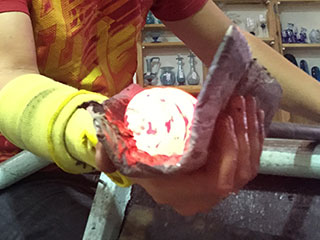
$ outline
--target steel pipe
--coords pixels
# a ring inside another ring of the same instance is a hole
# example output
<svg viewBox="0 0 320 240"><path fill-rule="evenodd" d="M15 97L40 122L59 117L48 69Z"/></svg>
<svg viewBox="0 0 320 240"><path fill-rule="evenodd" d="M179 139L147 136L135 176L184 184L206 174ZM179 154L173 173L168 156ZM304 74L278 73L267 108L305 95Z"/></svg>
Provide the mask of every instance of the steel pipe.
<svg viewBox="0 0 320 240"><path fill-rule="evenodd" d="M265 141L264 147L261 159L260 174L266 174L297 177L312 178L320 179L320 144L317 142L306 140L299 140L279 139L267 138ZM37 171L51 163L52 162L40 158L27 151L23 151L12 158L0 164L0 189L2 189Z"/></svg>

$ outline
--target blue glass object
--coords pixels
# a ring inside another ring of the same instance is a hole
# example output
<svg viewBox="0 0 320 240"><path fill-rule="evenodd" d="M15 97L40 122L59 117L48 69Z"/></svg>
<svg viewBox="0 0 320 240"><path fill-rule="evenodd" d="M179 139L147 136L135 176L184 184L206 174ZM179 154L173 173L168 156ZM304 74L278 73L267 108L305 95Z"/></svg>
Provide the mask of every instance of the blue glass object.
<svg viewBox="0 0 320 240"><path fill-rule="evenodd" d="M301 60L300 63L300 68L308 74L310 74L307 61L303 60Z"/></svg>
<svg viewBox="0 0 320 240"><path fill-rule="evenodd" d="M161 71L162 71L160 76L160 80L162 84L162 85L167 86L174 85L176 80L175 77L175 73L173 71L174 67L170 66L164 66L166 67L161 67Z"/></svg>
<svg viewBox="0 0 320 240"><path fill-rule="evenodd" d="M311 75L316 79L319 81L320 81L320 71L319 67L315 66L313 67L312 67L311 71Z"/></svg>
<svg viewBox="0 0 320 240"><path fill-rule="evenodd" d="M146 24L155 24L155 18L152 13L153 12L149 11L146 18Z"/></svg>
<svg viewBox="0 0 320 240"><path fill-rule="evenodd" d="M282 43L288 43L288 39L287 30L282 30L281 34L282 38Z"/></svg>
<svg viewBox="0 0 320 240"><path fill-rule="evenodd" d="M180 85L184 85L186 80L185 75L183 68L183 63L182 61L183 59L184 58L179 55L178 54L177 58L176 58L178 62L177 75L176 79L178 84Z"/></svg>
<svg viewBox="0 0 320 240"><path fill-rule="evenodd" d="M298 32L298 28L294 26L293 29L293 41L294 43L298 43L299 41Z"/></svg>
<svg viewBox="0 0 320 240"><path fill-rule="evenodd" d="M295 65L298 66L298 64L296 58L295 59L294 55L290 54L284 54L285 59L286 58Z"/></svg>
<svg viewBox="0 0 320 240"><path fill-rule="evenodd" d="M288 43L296 43L294 32L294 24L292 23L288 23L288 28L286 30L287 37Z"/></svg>
<svg viewBox="0 0 320 240"><path fill-rule="evenodd" d="M159 31L153 30L155 31L151 31L150 34L151 38L153 39L152 43L160 43L161 41L159 39L161 35L161 32Z"/></svg>
<svg viewBox="0 0 320 240"><path fill-rule="evenodd" d="M302 26L299 36L299 42L302 43L307 43L307 29L303 27Z"/></svg>

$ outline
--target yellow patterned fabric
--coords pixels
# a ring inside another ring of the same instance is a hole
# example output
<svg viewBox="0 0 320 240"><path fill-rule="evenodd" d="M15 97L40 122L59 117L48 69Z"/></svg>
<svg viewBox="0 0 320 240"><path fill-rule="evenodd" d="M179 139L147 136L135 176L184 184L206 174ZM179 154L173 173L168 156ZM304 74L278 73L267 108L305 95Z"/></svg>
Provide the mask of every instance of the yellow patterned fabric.
<svg viewBox="0 0 320 240"><path fill-rule="evenodd" d="M137 61L136 56L136 44L138 36L144 23L145 16L153 1L147 1L143 4L138 0L32 0L30 15L33 22L39 69L42 74L56 80L78 88L101 93L108 96L111 96L117 93L132 82L132 77L136 70Z"/></svg>

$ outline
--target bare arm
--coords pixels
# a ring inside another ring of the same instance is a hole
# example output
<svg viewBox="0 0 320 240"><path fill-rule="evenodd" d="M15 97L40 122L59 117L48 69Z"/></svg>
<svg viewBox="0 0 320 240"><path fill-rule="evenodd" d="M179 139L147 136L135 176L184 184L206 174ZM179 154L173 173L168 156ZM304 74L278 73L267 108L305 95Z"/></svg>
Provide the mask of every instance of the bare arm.
<svg viewBox="0 0 320 240"><path fill-rule="evenodd" d="M253 56L257 58L259 62L267 68L272 75L276 78L283 88L284 92L281 104L282 108L293 113L304 116L315 121L320 121L320 85L317 81L285 59L284 57L259 39L246 32L243 32L253 52ZM221 41L228 26L232 23L216 5L210 0L209 0L203 8L196 14L184 20L173 22L164 22L186 45L192 49L207 66L211 63L213 57Z"/></svg>
<svg viewBox="0 0 320 240"><path fill-rule="evenodd" d="M17 12L10 12L6 13L1 13L0 16L0 90L11 80L23 74L30 73L38 73L38 68L37 68L35 47L33 33L31 21L28 15L23 13Z"/></svg>

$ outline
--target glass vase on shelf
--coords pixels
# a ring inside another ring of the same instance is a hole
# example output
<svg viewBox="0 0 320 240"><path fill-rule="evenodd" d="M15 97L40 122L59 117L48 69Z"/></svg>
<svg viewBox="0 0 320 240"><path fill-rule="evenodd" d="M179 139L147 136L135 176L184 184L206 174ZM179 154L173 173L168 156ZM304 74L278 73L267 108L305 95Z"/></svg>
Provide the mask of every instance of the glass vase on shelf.
<svg viewBox="0 0 320 240"><path fill-rule="evenodd" d="M310 43L320 43L320 30L312 29L310 33L309 32L309 37Z"/></svg>
<svg viewBox="0 0 320 240"><path fill-rule="evenodd" d="M154 31L150 31L149 34L153 41L151 42L154 43L161 43L161 41L159 39L161 35L161 31L157 30L152 30Z"/></svg>
<svg viewBox="0 0 320 240"><path fill-rule="evenodd" d="M174 67L170 66L163 66L165 67L161 67L161 69L160 80L162 85L167 86L175 85L175 81L176 81L175 77L175 73L173 71Z"/></svg>
<svg viewBox="0 0 320 240"><path fill-rule="evenodd" d="M195 56L194 54L190 52L189 56L190 71L188 75L187 76L187 83L190 85L198 85L200 83L200 79L199 75L196 70L195 67Z"/></svg>
<svg viewBox="0 0 320 240"><path fill-rule="evenodd" d="M266 16L262 14L260 14L259 17L259 25L261 30L260 37L268 37L267 23Z"/></svg>
<svg viewBox="0 0 320 240"><path fill-rule="evenodd" d="M287 42L290 43L296 43L295 35L294 30L295 28L293 23L288 23L287 29L285 30L287 35Z"/></svg>
<svg viewBox="0 0 320 240"><path fill-rule="evenodd" d="M157 77L160 66L160 58L158 57L154 57L150 58L146 58L146 68L147 72L145 73L144 74L144 83L147 85L156 85L158 80ZM155 68L155 71L152 70Z"/></svg>
<svg viewBox="0 0 320 240"><path fill-rule="evenodd" d="M250 17L247 17L246 22L246 28L250 34L251 33L253 35L258 35L256 34L257 30L257 24L254 18Z"/></svg>
<svg viewBox="0 0 320 240"><path fill-rule="evenodd" d="M299 42L302 43L307 43L307 29L303 27L301 27L301 30L299 34Z"/></svg>
<svg viewBox="0 0 320 240"><path fill-rule="evenodd" d="M183 68L183 57L180 57L182 56L178 54L176 60L177 58L177 65L178 65L177 69L176 80L179 86L180 85L185 85L186 77L185 79L185 74Z"/></svg>

